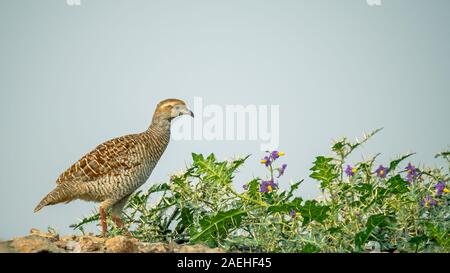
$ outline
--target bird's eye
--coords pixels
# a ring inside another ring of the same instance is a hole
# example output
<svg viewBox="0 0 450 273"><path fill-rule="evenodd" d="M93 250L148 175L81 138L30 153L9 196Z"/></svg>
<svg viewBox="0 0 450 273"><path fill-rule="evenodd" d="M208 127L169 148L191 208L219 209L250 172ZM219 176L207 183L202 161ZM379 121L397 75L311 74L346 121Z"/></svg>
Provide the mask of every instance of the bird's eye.
<svg viewBox="0 0 450 273"><path fill-rule="evenodd" d="M180 105L176 105L175 108L177 110L181 109L180 108Z"/></svg>

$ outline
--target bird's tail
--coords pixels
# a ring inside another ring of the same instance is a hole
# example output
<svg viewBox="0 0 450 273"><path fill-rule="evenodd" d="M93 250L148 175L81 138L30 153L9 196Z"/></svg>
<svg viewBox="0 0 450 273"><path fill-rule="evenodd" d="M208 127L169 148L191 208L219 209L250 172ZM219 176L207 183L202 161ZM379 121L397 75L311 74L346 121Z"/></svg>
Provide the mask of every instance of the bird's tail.
<svg viewBox="0 0 450 273"><path fill-rule="evenodd" d="M34 210L34 212L38 212L40 210L44 207L50 205L58 204L59 203L71 201L73 198L71 192L71 190L66 186L68 185L61 184L63 185L59 185L52 191L44 197Z"/></svg>

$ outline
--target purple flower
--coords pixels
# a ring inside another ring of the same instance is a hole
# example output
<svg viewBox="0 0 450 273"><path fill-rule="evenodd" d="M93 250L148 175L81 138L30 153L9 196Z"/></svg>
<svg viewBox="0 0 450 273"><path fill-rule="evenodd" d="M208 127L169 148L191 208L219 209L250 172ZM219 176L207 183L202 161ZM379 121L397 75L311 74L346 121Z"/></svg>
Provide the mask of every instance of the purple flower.
<svg viewBox="0 0 450 273"><path fill-rule="evenodd" d="M446 182L444 181L437 183L436 186L435 185L437 191L436 194L438 196L442 195L444 193L449 193L450 191L447 187L446 189Z"/></svg>
<svg viewBox="0 0 450 273"><path fill-rule="evenodd" d="M382 165L380 165L376 171L375 171L378 177L381 178L385 178L387 174L388 170L387 168Z"/></svg>
<svg viewBox="0 0 450 273"><path fill-rule="evenodd" d="M417 177L417 169L410 163L408 163L407 167L404 169L408 172L407 173L406 181L410 182Z"/></svg>
<svg viewBox="0 0 450 273"><path fill-rule="evenodd" d="M354 175L356 173L357 169L358 168L354 167L351 166L349 164L345 170L345 172L349 177Z"/></svg>
<svg viewBox="0 0 450 273"><path fill-rule="evenodd" d="M270 193L274 190L278 188L277 184L273 181L272 180L268 181L262 181L260 187L260 192L263 193Z"/></svg>
<svg viewBox="0 0 450 273"><path fill-rule="evenodd" d="M261 164L264 164L267 168L270 164L271 166L272 161L271 163L271 158L269 156L266 156L261 160Z"/></svg>
<svg viewBox="0 0 450 273"><path fill-rule="evenodd" d="M280 151L275 151L271 152L268 152L267 151L268 155L264 157L261 161L262 164L265 164L266 167L270 166L272 163L274 161L280 157L285 155L285 153Z"/></svg>
<svg viewBox="0 0 450 273"><path fill-rule="evenodd" d="M279 158L281 156L285 155L285 153L280 151L273 151L271 154L272 159L275 160Z"/></svg>
<svg viewBox="0 0 450 273"><path fill-rule="evenodd" d="M421 200L420 204L425 207L432 207L437 205L436 199L435 201L430 195L428 195L422 200Z"/></svg>
<svg viewBox="0 0 450 273"><path fill-rule="evenodd" d="M417 169L410 163L408 163L407 167L404 169L408 171L406 172L416 175L417 173Z"/></svg>
<svg viewBox="0 0 450 273"><path fill-rule="evenodd" d="M278 178L282 176L283 174L284 176L284 173L287 167L287 164L283 164L281 168L278 168L279 175L276 177Z"/></svg>
<svg viewBox="0 0 450 273"><path fill-rule="evenodd" d="M291 218L295 218L297 214L295 210L291 210L289 216L290 214Z"/></svg>

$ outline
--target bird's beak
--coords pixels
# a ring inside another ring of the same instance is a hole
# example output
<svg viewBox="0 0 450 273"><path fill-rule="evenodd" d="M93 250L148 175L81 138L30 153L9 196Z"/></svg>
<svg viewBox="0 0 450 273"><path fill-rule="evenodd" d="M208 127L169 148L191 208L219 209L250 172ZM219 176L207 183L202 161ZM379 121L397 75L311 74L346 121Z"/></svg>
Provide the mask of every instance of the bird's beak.
<svg viewBox="0 0 450 273"><path fill-rule="evenodd" d="M193 119L194 117L194 113L192 111L188 109L189 113L189 114Z"/></svg>
<svg viewBox="0 0 450 273"><path fill-rule="evenodd" d="M193 118L194 118L194 114L191 110L186 107L181 111L182 116L183 115L189 115Z"/></svg>

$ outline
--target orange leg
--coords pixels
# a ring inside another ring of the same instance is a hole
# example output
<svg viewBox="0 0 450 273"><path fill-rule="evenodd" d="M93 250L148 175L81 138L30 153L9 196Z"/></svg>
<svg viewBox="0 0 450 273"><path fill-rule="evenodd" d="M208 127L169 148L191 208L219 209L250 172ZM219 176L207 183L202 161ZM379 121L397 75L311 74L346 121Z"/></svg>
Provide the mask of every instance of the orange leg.
<svg viewBox="0 0 450 273"><path fill-rule="evenodd" d="M112 216L112 219L120 229L121 228L123 227L123 224L120 218L115 216Z"/></svg>
<svg viewBox="0 0 450 273"><path fill-rule="evenodd" d="M106 237L107 228L106 217L106 210L104 208L100 207L101 224L102 226L102 236L105 237Z"/></svg>
<svg viewBox="0 0 450 273"><path fill-rule="evenodd" d="M112 215L112 219L119 228L122 228L124 225L120 218L121 217L113 216ZM131 236L131 233L127 231L125 233L126 236Z"/></svg>

